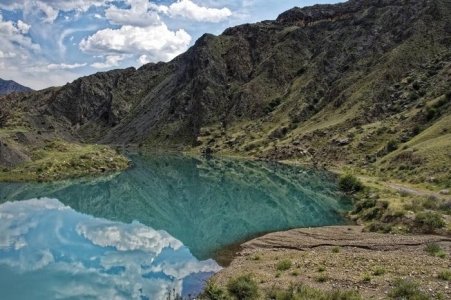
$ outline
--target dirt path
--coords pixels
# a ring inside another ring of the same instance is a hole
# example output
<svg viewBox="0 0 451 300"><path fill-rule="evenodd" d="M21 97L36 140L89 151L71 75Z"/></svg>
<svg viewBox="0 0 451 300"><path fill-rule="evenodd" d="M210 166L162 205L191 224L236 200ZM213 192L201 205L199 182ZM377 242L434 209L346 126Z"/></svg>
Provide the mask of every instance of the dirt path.
<svg viewBox="0 0 451 300"><path fill-rule="evenodd" d="M292 282L297 283L301 282L313 287L328 290L335 288L358 290L363 297L370 299L386 299L389 291L395 278L403 278L416 281L420 285L422 290L435 298L442 294L443 299L451 299L451 285L449 281L445 281L438 278L438 273L451 268L450 254L451 250L451 237L431 235L399 235L370 233L362 232L362 226L333 226L331 227L297 229L269 234L244 243L241 250L229 266L215 275L214 279L221 285L225 285L228 279L246 273L252 273L262 290L269 290L274 287L286 287ZM439 245L447 255L445 258L431 256L425 250L425 244L435 243ZM277 270L277 264L284 259L289 259L292 263L291 269L282 272Z"/></svg>
<svg viewBox="0 0 451 300"><path fill-rule="evenodd" d="M427 196L433 196L440 199L451 200L451 196L445 195L438 193L427 191L420 190L407 187L398 184L388 183L383 183L384 186L403 192L406 192L414 195Z"/></svg>

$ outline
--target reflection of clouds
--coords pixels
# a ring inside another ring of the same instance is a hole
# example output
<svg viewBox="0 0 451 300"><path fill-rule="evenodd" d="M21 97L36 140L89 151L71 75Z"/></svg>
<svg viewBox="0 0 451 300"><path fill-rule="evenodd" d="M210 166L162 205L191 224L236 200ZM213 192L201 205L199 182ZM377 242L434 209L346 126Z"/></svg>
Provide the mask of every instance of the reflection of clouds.
<svg viewBox="0 0 451 300"><path fill-rule="evenodd" d="M77 225L77 233L92 241L95 245L104 246L102 247L111 246L120 251L128 251L135 250L150 251L154 253L159 254L163 248L168 247L178 250L183 244L164 231L156 231L138 223L128 224L120 224L104 220L93 219L89 221L83 222Z"/></svg>
<svg viewBox="0 0 451 300"><path fill-rule="evenodd" d="M4 266L9 266L19 274L18 280L29 283L30 290L49 299L85 298L104 299L166 299L169 292L173 290L181 295L194 294L198 291L184 291L184 278L215 272L221 268L212 260L198 262L184 245L164 231L156 231L139 223L125 224L95 218L78 213L54 199L34 199L26 201L7 203L0 205L0 272L6 272ZM14 294L13 290L1 291L9 298L33 299ZM36 283L36 278L46 278Z"/></svg>
<svg viewBox="0 0 451 300"><path fill-rule="evenodd" d="M167 275L176 278L185 278L190 275L194 273L200 273L217 272L221 269L214 260L209 260L201 262L193 260L189 261L185 261L177 263L165 262L151 268L152 272L162 272Z"/></svg>

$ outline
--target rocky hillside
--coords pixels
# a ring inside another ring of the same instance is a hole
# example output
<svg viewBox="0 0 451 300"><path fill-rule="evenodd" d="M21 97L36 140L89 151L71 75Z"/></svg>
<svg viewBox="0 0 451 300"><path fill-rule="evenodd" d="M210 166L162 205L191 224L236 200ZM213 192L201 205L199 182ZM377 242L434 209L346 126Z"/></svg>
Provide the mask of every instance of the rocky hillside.
<svg viewBox="0 0 451 300"><path fill-rule="evenodd" d="M21 85L11 80L4 80L0 78L0 95L9 94L14 92L18 92L31 91L32 89Z"/></svg>
<svg viewBox="0 0 451 300"><path fill-rule="evenodd" d="M361 168L363 172L373 173L379 171L402 180L413 180L417 183L433 179L442 185L451 184L451 130L451 88L451 0L351 0L344 3L291 9L274 20L228 28L221 36L204 35L186 52L168 63L148 64L138 69L117 70L81 78L62 87L0 98L0 126L8 129L18 125L29 131L38 131L67 139L110 144L133 144L144 147L171 148L243 155L280 160L287 159Z"/></svg>

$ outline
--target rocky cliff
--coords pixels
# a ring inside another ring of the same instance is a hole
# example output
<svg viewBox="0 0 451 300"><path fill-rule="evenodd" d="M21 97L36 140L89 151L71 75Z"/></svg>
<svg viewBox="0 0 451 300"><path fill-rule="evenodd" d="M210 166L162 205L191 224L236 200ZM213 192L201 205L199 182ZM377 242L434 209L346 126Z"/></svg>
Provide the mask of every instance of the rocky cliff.
<svg viewBox="0 0 451 300"><path fill-rule="evenodd" d="M228 28L221 36L204 35L185 53L167 63L147 64L138 69L117 70L85 77L59 88L1 98L2 108L13 107L14 113L8 113L34 130L40 130L70 139L109 144L134 144L147 147L208 150L213 152L246 154L271 159L298 159L316 163L325 162L366 167L388 168L387 164L392 160L397 167L415 161L427 167L431 174L437 171L436 157L429 157L430 151L419 144L432 139L449 140L450 109L451 39L451 0L351 0L344 3L290 9L274 20ZM434 147L447 162L450 158L441 141ZM3 126L11 126L13 117L3 117ZM408 147L415 147L419 151L402 154Z"/></svg>

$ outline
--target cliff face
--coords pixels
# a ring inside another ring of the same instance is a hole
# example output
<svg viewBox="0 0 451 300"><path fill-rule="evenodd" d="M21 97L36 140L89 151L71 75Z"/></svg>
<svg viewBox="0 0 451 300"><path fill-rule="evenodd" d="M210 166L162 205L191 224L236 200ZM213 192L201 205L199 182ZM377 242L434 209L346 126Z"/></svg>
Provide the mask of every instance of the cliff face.
<svg viewBox="0 0 451 300"><path fill-rule="evenodd" d="M57 124L64 136L85 141L115 144L138 144L161 148L174 147L181 149L193 147L209 148L213 151L246 153L275 159L292 158L345 162L356 158L355 151L359 152L359 156L372 155L384 150L387 137L365 141L368 134L362 126L373 124L377 127L391 128L392 124L380 125L380 122L395 122L399 128L389 137L400 141L412 138L407 131L414 127L428 128L438 121L438 114L428 119L426 105L449 92L449 79L451 34L451 0L352 0L341 4L295 8L283 13L275 20L229 28L220 36L204 35L186 52L168 63L149 64L137 69L117 70L81 78L65 86L22 96L16 95L0 100L28 110L23 116L33 128ZM439 107L441 117L449 114L449 100Z"/></svg>

